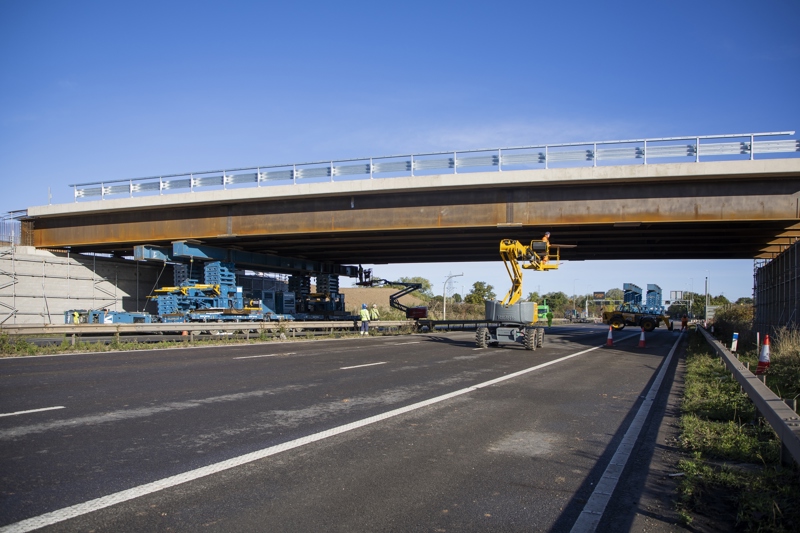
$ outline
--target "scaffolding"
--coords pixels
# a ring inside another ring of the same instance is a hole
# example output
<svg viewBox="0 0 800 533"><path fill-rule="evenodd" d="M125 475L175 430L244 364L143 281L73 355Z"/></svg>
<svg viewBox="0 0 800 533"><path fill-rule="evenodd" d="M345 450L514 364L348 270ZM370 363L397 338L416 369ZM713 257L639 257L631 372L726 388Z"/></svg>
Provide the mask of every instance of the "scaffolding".
<svg viewBox="0 0 800 533"><path fill-rule="evenodd" d="M772 334L777 329L784 327L796 329L800 326L800 251L799 244L797 241L771 260L757 260L754 264L754 293L755 307L754 326L756 331L762 334Z"/></svg>

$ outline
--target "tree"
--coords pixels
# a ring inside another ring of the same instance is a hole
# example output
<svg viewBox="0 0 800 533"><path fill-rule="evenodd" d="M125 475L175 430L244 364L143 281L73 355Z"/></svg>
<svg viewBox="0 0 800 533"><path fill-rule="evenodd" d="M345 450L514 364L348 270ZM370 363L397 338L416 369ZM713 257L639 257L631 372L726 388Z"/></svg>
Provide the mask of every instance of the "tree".
<svg viewBox="0 0 800 533"><path fill-rule="evenodd" d="M543 299L539 294L538 292L530 292L527 297L525 301L531 302L535 302L539 304L543 303Z"/></svg>
<svg viewBox="0 0 800 533"><path fill-rule="evenodd" d="M542 301L546 300L549 307L555 313L563 313L570 301L567 295L563 292L553 292L543 295Z"/></svg>
<svg viewBox="0 0 800 533"><path fill-rule="evenodd" d="M754 301L752 298L748 297L742 297L738 299L737 299L735 303L735 304L740 305L750 305L750 306L754 305Z"/></svg>
<svg viewBox="0 0 800 533"><path fill-rule="evenodd" d="M493 286L487 284L481 281L473 283L472 290L464 299L465 302L471 304L481 304L486 300L492 300L497 297L493 291Z"/></svg>
<svg viewBox="0 0 800 533"><path fill-rule="evenodd" d="M455 303L461 303L463 299L461 295L459 293L455 293L452 298Z"/></svg>
<svg viewBox="0 0 800 533"><path fill-rule="evenodd" d="M615 301L623 301L624 297L624 292L622 289L614 288L606 291L606 297L605 295L606 300Z"/></svg>

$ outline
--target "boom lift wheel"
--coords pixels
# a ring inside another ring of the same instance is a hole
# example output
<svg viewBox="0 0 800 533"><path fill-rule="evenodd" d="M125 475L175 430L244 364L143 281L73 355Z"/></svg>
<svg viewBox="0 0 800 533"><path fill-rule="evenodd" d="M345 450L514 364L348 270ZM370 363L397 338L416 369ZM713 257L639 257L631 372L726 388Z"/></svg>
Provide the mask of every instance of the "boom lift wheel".
<svg viewBox="0 0 800 533"><path fill-rule="evenodd" d="M524 346L526 350L534 351L539 346L538 342L539 338L538 331L539 328L526 327L524 330Z"/></svg>
<svg viewBox="0 0 800 533"><path fill-rule="evenodd" d="M545 332L544 328L537 328L536 333L537 333L536 340L536 344L539 348L543 347Z"/></svg>
<svg viewBox="0 0 800 533"><path fill-rule="evenodd" d="M487 327L478 327L476 330L476 343L477 347L482 348L487 348L490 340L490 334Z"/></svg>

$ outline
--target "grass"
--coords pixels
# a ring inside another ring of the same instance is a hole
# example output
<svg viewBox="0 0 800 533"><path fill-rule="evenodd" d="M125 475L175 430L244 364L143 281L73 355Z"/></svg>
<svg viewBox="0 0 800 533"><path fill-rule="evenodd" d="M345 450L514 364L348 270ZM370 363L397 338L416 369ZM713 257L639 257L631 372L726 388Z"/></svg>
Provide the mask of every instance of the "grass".
<svg viewBox="0 0 800 533"><path fill-rule="evenodd" d="M780 464L780 444L771 428L758 422L752 404L723 365L713 354L700 333L691 333L689 341L679 444L685 455L678 466L684 475L679 486L678 513L684 525L696 524L700 519L712 523L721 530L784 532L800 530L800 480L796 469L783 468Z"/></svg>

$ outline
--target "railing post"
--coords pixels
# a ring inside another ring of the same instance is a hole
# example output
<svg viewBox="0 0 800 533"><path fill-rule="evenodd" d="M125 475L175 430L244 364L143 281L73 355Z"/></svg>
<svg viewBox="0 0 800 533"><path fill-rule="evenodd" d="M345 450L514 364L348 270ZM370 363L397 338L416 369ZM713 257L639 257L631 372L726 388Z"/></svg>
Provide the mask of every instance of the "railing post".
<svg viewBox="0 0 800 533"><path fill-rule="evenodd" d="M751 134L750 139L750 160L754 160L754 135Z"/></svg>
<svg viewBox="0 0 800 533"><path fill-rule="evenodd" d="M643 146L643 155L644 165L647 165L647 141L645 138Z"/></svg>
<svg viewBox="0 0 800 533"><path fill-rule="evenodd" d="M333 182L334 180L334 168L333 161L331 161L330 164L330 181Z"/></svg>
<svg viewBox="0 0 800 533"><path fill-rule="evenodd" d="M78 193L77 189L77 185L75 185L73 186L74 194L74 202L77 203Z"/></svg>
<svg viewBox="0 0 800 533"><path fill-rule="evenodd" d="M596 167L597 165L597 143L594 143L593 146L592 158L593 160L593 167Z"/></svg>
<svg viewBox="0 0 800 533"><path fill-rule="evenodd" d="M163 193L163 181L162 177L159 177L159 195L162 195Z"/></svg>
<svg viewBox="0 0 800 533"><path fill-rule="evenodd" d="M369 175L370 179L374 179L373 174L373 158L370 158L369 161Z"/></svg>
<svg viewBox="0 0 800 533"><path fill-rule="evenodd" d="M414 177L414 156L412 153L410 156L410 163L411 177Z"/></svg>
<svg viewBox="0 0 800 533"><path fill-rule="evenodd" d="M297 183L297 173L296 164L294 164L293 167L293 171L292 175L293 183L295 186Z"/></svg>
<svg viewBox="0 0 800 533"><path fill-rule="evenodd" d="M549 146L545 145L545 169L548 169L548 147Z"/></svg>
<svg viewBox="0 0 800 533"><path fill-rule="evenodd" d="M257 187L260 187L260 167L257 168L257 173L256 177Z"/></svg>
<svg viewBox="0 0 800 533"><path fill-rule="evenodd" d="M454 174L457 174L457 152L452 153L454 154L453 162Z"/></svg>
<svg viewBox="0 0 800 533"><path fill-rule="evenodd" d="M498 151L498 171L501 172L502 172L502 148L499 148Z"/></svg>
<svg viewBox="0 0 800 533"><path fill-rule="evenodd" d="M696 139L696 158L695 162L699 162L700 160L700 139L698 136Z"/></svg>
<svg viewBox="0 0 800 533"><path fill-rule="evenodd" d="M131 197L132 199L133 193L133 185L132 180L129 180L129 197Z"/></svg>
<svg viewBox="0 0 800 533"><path fill-rule="evenodd" d="M104 184L105 183L101 182L101 200L104 200L105 198L105 189Z"/></svg>
<svg viewBox="0 0 800 533"><path fill-rule="evenodd" d="M194 173L190 174L190 192L194 193L194 185L193 174Z"/></svg>
<svg viewBox="0 0 800 533"><path fill-rule="evenodd" d="M226 172L224 169L222 172L222 178L223 190L226 190Z"/></svg>

